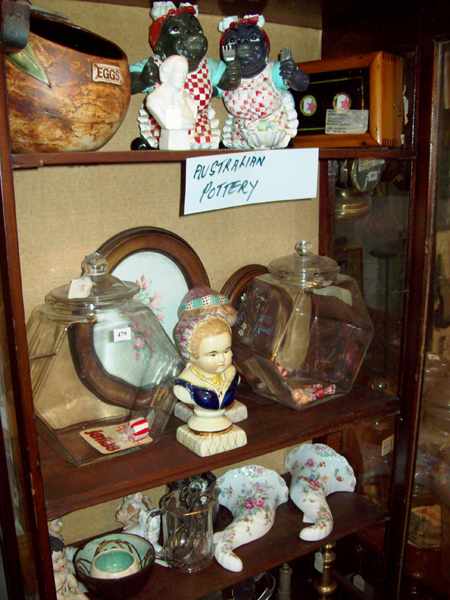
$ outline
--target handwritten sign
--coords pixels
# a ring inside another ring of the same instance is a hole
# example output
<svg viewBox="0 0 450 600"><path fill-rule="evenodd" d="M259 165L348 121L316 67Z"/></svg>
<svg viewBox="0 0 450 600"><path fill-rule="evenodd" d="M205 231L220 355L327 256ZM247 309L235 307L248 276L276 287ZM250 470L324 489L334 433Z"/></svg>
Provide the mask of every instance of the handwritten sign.
<svg viewBox="0 0 450 600"><path fill-rule="evenodd" d="M203 157L187 158L186 165L184 204L183 212L185 215L233 207L269 202L315 198L317 191L318 159L318 149L314 148L298 149L274 150L220 154Z"/></svg>

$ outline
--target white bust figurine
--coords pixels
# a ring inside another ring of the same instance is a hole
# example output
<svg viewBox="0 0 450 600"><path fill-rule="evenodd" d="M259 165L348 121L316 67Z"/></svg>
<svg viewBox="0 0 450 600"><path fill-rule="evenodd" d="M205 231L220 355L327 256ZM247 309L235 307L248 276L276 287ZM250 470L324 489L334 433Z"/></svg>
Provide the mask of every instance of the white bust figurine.
<svg viewBox="0 0 450 600"><path fill-rule="evenodd" d="M190 130L194 127L197 114L197 107L193 99L183 87L188 73L188 61L184 56L171 55L160 65L159 72L161 83L146 98L146 107L160 125L161 129L159 148L163 150L181 150L190 148Z"/></svg>

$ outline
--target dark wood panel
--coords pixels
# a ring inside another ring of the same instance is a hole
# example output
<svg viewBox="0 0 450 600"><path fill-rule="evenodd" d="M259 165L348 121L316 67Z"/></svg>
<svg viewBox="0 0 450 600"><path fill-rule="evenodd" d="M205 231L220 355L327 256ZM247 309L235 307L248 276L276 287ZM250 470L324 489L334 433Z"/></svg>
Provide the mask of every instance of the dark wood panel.
<svg viewBox="0 0 450 600"><path fill-rule="evenodd" d="M242 448L205 458L198 457L175 440L175 429L180 422L173 417L163 437L155 443L134 453L112 459L107 459L82 467L77 467L67 462L41 438L41 456L47 503L48 518L52 519L75 510L121 497L140 490L153 487L207 470L221 467L270 452L315 437L320 437L358 419L396 413L398 409L398 400L377 392L355 390L351 394L299 411L288 408L271 401L260 398L248 392L241 392L239 397L249 408L249 419L241 424L247 433L248 444Z"/></svg>
<svg viewBox="0 0 450 600"><path fill-rule="evenodd" d="M12 456L10 460L21 461L21 466L17 468L16 476L23 473L22 488L15 492L21 496L17 500L23 506L25 522L24 527L26 533L31 532L29 551L34 560L36 570L42 574L38 582L40 598L51 598L54 594L54 586L45 512L43 482L39 466L38 443L35 429L23 300L13 176L9 140L9 125L7 117L6 79L4 52L0 47L0 254L1 260L0 271L6 328L4 332L8 346L9 360L3 366L11 387L8 404L14 400L14 407L8 408L10 422L9 435L17 435L14 445L20 450ZM30 568L29 576L34 571ZM3 486L3 493L7 493Z"/></svg>
<svg viewBox="0 0 450 600"><path fill-rule="evenodd" d="M283 562L287 562L315 551L322 546L323 542L305 542L297 538L302 519L302 512L290 501L278 508L274 525L270 531L262 538L239 548L236 552L244 563L244 570L238 574L225 570L215 562L203 571L194 575L187 575L155 565L145 589L135 597L135 600L150 600L164 598L168 600L193 600L213 591L220 590L247 578L268 570ZM384 514L364 497L350 493L336 493L328 498L335 522L334 531L325 541L332 542L384 520Z"/></svg>

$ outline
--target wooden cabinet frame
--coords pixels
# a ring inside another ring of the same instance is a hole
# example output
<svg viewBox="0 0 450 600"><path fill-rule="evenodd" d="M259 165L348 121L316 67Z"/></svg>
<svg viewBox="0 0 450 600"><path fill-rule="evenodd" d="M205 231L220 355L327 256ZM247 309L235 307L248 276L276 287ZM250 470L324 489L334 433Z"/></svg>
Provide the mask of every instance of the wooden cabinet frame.
<svg viewBox="0 0 450 600"><path fill-rule="evenodd" d="M401 151L326 148L321 151L320 184L320 251L328 254L332 227L327 167L327 159L355 156L398 156L412 161L413 182L408 245L409 294L406 307L401 365L401 391L399 400L367 391L362 397L356 388L347 398L348 410L345 414L330 403L326 419L315 407L294 416L244 391L244 396L252 405L253 416L246 425L251 442L247 447L201 461L180 446L176 446L170 428L157 452L171 453L167 464L147 470L137 455L133 456L135 477L131 482L119 475L127 470L124 461L110 462L109 477L97 488L92 487L98 476L97 467L79 471L75 474L39 439L35 428L21 283L13 176L13 168L33 168L48 165L179 162L192 153L119 152L50 154L11 156L8 138L7 104L3 52L0 50L0 212L0 235L1 273L7 329L7 352L20 446L19 459L25 473L22 492L29 522L30 555L36 567L36 590L41 599L52 600L55 596L46 521L72 510L95 504L175 479L249 458L311 438L335 440L340 428L362 417L398 414L396 455L386 557L388 566L387 597L398 598L401 590L401 577L405 548L419 416L431 263L430 247L432 204L429 175L433 58L431 33L417 35L419 19L425 18L425 7L416 13L413 32L400 31L398 44L390 31L380 31L382 11L378 5L370 23L371 35L364 37L366 30L361 24L359 11L372 10L364 3L347 0L342 4L352 6L343 19L332 11L345 8L324 0L324 54L368 52L384 47L395 52L407 39L409 51L414 50L420 57L415 73L414 98L420 98L420 105L413 115L417 146ZM254 553L250 545L245 551L249 569L236 577L217 568L181 582L186 590L186 598L194 598L196 594L220 588L259 571L314 550L316 546L294 546L294 539L275 532L270 540L275 551L268 553L263 539ZM345 507L345 499L336 503L336 510L360 511L361 520L348 519L335 531L333 539L383 521L387 516L374 511L366 503ZM161 576L159 591L170 598L170 580ZM296 517L288 509L280 515L286 528ZM71 484L67 493L59 490L62 476ZM330 42L340 37L348 41L336 50ZM17 541L11 540L11 555L19 553ZM272 424L263 431L268 415ZM400 29L402 13L395 22ZM1 515L0 524L5 525L5 515ZM3 469L0 473L4 480L7 475ZM448 27L442 18L440 27ZM10 539L15 533L9 528ZM285 427L289 421L294 427Z"/></svg>

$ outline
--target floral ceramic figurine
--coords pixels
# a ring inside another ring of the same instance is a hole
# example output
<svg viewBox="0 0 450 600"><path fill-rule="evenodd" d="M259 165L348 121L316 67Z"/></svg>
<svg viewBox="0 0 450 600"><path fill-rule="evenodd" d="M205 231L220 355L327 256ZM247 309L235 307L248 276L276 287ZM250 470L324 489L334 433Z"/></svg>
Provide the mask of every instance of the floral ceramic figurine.
<svg viewBox="0 0 450 600"><path fill-rule="evenodd" d="M180 317L174 331L174 338L181 355L188 363L177 378L173 389L175 396L194 410L187 424L177 429L177 439L200 456L207 456L245 445L247 440L245 432L239 427L233 424L225 411L233 403L239 379L236 369L232 363L231 332L230 317L223 307L226 303L217 294L209 294L209 299L204 298L205 306L201 306L201 299L193 299L182 302L179 313Z"/></svg>
<svg viewBox="0 0 450 600"><path fill-rule="evenodd" d="M152 544L157 554L161 554L162 548L158 542L160 533L160 528L161 522L160 511L154 507L149 498L140 493L137 493L123 497L115 515L116 520L123 525L123 532L138 535L144 538ZM164 562L157 559L156 562L168 566Z"/></svg>
<svg viewBox="0 0 450 600"><path fill-rule="evenodd" d="M65 547L62 531L63 522L59 519L48 522L49 537L55 585L57 600L89 600L84 593L84 586L76 579L72 560L76 550L75 548L69 546Z"/></svg>
<svg viewBox="0 0 450 600"><path fill-rule="evenodd" d="M161 64L169 57L175 55L184 56L188 62L188 72L183 85L197 109L194 127L190 131L190 149L202 148L213 149L218 147L220 138L219 122L210 103L214 88L231 90L240 84L240 73L239 64L235 57L234 51L225 48L224 61L215 61L206 57L208 42L197 16L199 11L195 5L187 2L176 7L174 3L169 1L153 2L151 13L153 20L149 32L149 41L155 55L130 66L131 74L131 93L142 92L146 94L157 88L161 82ZM132 149L143 149L158 148L161 130L157 120L150 114L144 100L138 116L140 135L132 144Z"/></svg>
<svg viewBox="0 0 450 600"><path fill-rule="evenodd" d="M356 481L353 470L345 458L326 445L322 444L305 443L295 448L287 455L285 465L287 469L291 474L290 495L291 499L304 514L303 519L304 523L313 524L300 530L299 536L303 541L318 541L328 536L333 528L333 518L328 504L325 497L337 491L354 492Z"/></svg>
<svg viewBox="0 0 450 600"><path fill-rule="evenodd" d="M217 479L216 485L219 490L218 502L230 510L233 516L233 522L222 531L214 533L215 557L221 566L230 571L238 572L243 569L243 563L233 550L242 545L255 540L265 535L271 528L274 522L277 507L288 500L289 495L287 485L278 473L257 465L250 465L230 470Z"/></svg>
<svg viewBox="0 0 450 600"><path fill-rule="evenodd" d="M229 114L225 122L221 138L226 147L242 149L284 148L297 133L298 119L293 98L288 90L304 91L310 82L308 76L302 72L294 62L288 49L282 49L279 62L269 62L270 41L263 28L265 21L263 15L248 15L242 18L228 16L219 23L219 30L223 34L220 43L221 48L234 48L240 65L242 79L238 88L224 91L223 98L225 106Z"/></svg>

